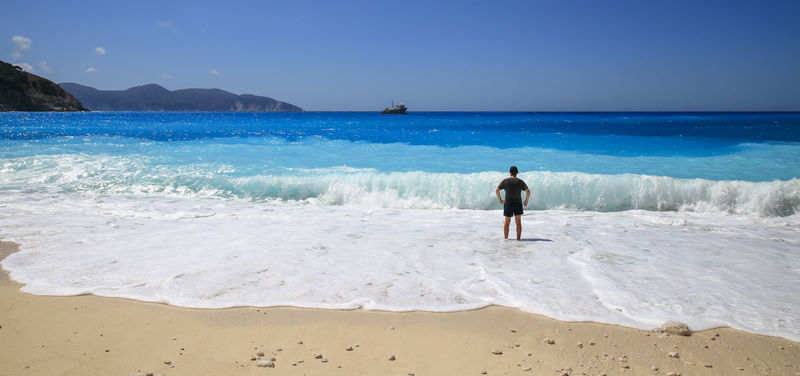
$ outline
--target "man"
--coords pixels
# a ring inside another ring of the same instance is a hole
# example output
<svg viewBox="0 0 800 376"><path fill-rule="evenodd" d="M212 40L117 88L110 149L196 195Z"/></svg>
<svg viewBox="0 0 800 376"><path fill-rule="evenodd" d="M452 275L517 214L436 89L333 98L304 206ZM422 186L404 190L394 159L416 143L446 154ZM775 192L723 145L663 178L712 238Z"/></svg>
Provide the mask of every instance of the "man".
<svg viewBox="0 0 800 376"><path fill-rule="evenodd" d="M521 240L521 234L522 230L521 223L521 216L523 213L523 206L527 206L531 194L529 189L525 182L517 178L518 170L516 166L511 166L509 171L511 176L503 180L496 189L496 195L500 203L504 205L504 215L505 219L504 226L504 238L508 239L509 228L511 217L515 217L516 232L517 240ZM521 194L522 189L527 194L523 203ZM501 197L500 190L505 190L505 202Z"/></svg>

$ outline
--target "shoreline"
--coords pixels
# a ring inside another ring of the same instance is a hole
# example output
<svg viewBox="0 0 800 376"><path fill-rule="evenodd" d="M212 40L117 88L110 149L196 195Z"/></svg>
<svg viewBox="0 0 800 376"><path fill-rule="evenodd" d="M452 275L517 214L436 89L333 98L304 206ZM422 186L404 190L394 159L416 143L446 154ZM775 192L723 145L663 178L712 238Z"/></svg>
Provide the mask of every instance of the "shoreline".
<svg viewBox="0 0 800 376"><path fill-rule="evenodd" d="M148 373L170 375L328 374L467 375L529 374L588 375L666 375L670 373L689 375L796 375L800 374L800 343L787 339L722 328L701 331L685 337L591 322L564 322L510 308L495 306L460 312L333 310L284 307L244 307L221 309L198 309L90 295L70 296L42 296L25 294L19 290L22 285L9 279L4 269L0 273L0 348L0 369L28 375L132 375ZM17 244L0 240L0 260L17 250Z"/></svg>

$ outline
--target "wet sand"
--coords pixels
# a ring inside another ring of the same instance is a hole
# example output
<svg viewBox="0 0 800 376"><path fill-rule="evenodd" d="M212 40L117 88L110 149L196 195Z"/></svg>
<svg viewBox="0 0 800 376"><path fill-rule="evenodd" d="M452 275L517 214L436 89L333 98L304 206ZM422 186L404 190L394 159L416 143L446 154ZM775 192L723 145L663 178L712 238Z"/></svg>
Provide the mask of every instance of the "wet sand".
<svg viewBox="0 0 800 376"><path fill-rule="evenodd" d="M727 328L696 332L688 337L645 331L605 324L564 322L503 307L492 307L471 311L448 313L415 312L403 313L375 311L248 307L216 310L186 309L160 304L88 295L65 297L35 296L20 292L21 285L8 279L6 272L0 272L0 374L6 375L206 375L633 375L741 375L800 375L800 344L786 339L753 334ZM0 260L16 250L17 244L0 241Z"/></svg>

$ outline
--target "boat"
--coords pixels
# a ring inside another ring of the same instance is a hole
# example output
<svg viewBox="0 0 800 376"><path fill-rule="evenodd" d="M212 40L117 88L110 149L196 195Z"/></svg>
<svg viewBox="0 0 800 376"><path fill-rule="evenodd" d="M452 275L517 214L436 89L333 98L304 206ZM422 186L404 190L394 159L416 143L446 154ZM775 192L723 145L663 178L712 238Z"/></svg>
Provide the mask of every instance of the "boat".
<svg viewBox="0 0 800 376"><path fill-rule="evenodd" d="M384 114L406 114L407 109L406 105L402 103L399 103L395 106L393 101L392 106L386 108L379 113Z"/></svg>

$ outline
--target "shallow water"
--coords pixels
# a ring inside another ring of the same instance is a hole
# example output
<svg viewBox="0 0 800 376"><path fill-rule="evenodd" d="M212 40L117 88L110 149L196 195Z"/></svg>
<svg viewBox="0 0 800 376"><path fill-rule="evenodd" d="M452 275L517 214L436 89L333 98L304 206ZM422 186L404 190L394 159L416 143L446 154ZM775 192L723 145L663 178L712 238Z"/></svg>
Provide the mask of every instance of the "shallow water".
<svg viewBox="0 0 800 376"><path fill-rule="evenodd" d="M667 320L685 321L695 330L722 325L799 340L800 234L800 116L796 114L606 114L428 113L403 117L356 113L250 114L220 113L98 113L78 114L0 113L0 237L22 243L22 250L2 262L30 293L65 295L90 293L197 307L293 305L307 307L451 311L498 304L562 319L608 322L649 329ZM502 216L493 191L510 164L517 164L534 194L525 214L523 242L501 240Z"/></svg>

